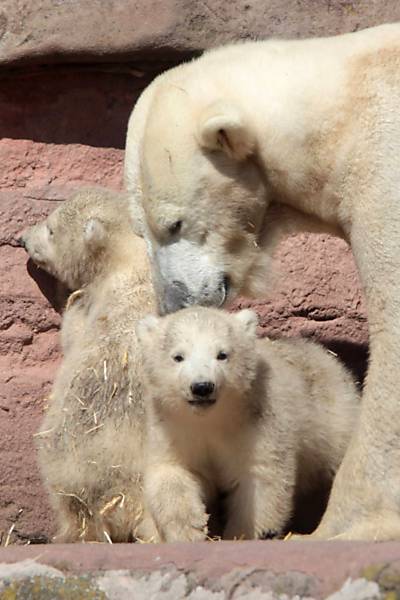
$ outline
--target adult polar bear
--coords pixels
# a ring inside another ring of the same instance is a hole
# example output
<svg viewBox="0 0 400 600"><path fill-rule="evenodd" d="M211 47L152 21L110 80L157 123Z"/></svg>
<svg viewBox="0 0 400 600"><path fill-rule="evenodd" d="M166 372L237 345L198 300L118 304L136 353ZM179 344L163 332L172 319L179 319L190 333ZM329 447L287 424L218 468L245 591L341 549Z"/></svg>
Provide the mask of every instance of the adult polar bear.
<svg viewBox="0 0 400 600"><path fill-rule="evenodd" d="M137 229L148 241L160 308L167 312L192 303L220 305L239 293L255 296L261 292L260 282L268 283L267 267L273 246L283 233L306 227L340 230L352 247L366 297L370 331L370 362L360 424L337 476L325 516L313 537L351 539L400 539L400 101L400 23L331 38L296 41L253 42L214 50L193 61L162 74L144 91L131 116L128 130L125 169Z"/></svg>

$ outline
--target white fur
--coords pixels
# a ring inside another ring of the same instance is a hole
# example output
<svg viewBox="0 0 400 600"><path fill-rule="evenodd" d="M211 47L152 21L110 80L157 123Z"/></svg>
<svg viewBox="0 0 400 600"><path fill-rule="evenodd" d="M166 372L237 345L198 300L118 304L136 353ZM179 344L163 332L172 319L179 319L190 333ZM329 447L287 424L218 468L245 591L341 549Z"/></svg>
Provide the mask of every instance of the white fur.
<svg viewBox="0 0 400 600"><path fill-rule="evenodd" d="M178 273L181 255L170 260L167 273L161 270L157 255L175 239L169 233L169 223L182 220L182 227L178 237L189 241L200 256L206 253L213 270L197 272L195 262L179 275L179 284L188 294L176 296L172 310L193 302L205 302L201 290L208 288L207 302L217 305L240 294L259 296L271 282L270 256L282 235L303 228L332 230L346 237L352 247L366 298L370 329L371 355L360 423L336 481L326 515L316 535L323 537L395 539L400 537L400 488L398 484L400 468L399 404L400 322L400 111L400 24L391 24L336 37L295 41L250 42L213 50L194 61L164 73L153 82L138 101L128 127L125 175L133 213L152 249L154 278L160 305L164 304Z"/></svg>
<svg viewBox="0 0 400 600"><path fill-rule="evenodd" d="M190 308L159 319L147 319L138 326L139 341L142 348L147 416L147 463L145 473L145 497L163 541L191 541L205 539L209 517L205 511L216 501L219 492L227 493L227 511L224 538L256 538L268 534L282 534L292 514L295 493L310 490L324 481L330 481L340 464L358 415L359 401L352 379L341 364L318 345L303 341L284 341L256 340L257 315L247 309L235 315L209 308ZM211 382L214 386L205 403L198 400L192 389L195 382Z"/></svg>
<svg viewBox="0 0 400 600"><path fill-rule="evenodd" d="M91 188L77 193L53 212L45 221L27 230L23 237L29 255L73 290L63 314L61 335L63 360L54 382L49 405L36 438L42 474L58 524L57 540L62 542L97 541L129 542L136 537L148 540L156 533L143 505L142 488L144 416L138 348L134 328L136 321L153 309L154 298L144 241L132 234L126 200L111 190Z"/></svg>

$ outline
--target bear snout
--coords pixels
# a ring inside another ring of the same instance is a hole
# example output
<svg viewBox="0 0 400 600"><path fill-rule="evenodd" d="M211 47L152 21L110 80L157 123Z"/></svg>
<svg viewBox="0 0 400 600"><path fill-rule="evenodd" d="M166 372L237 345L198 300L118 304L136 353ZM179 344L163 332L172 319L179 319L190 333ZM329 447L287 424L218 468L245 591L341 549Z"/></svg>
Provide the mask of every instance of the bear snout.
<svg viewBox="0 0 400 600"><path fill-rule="evenodd" d="M224 273L219 276L217 284L211 285L211 282L205 282L200 289L196 291L188 287L183 281L177 280L173 280L171 283L164 287L162 303L163 303L162 312L168 313L172 313L189 306L196 304L203 306L214 306L221 307L225 302L231 286L231 282L230 277Z"/></svg>
<svg viewBox="0 0 400 600"><path fill-rule="evenodd" d="M192 384L191 386L191 390L193 394L193 395L201 397L206 397L210 395L214 391L214 387L215 387L213 383L208 381L204 381L206 382L197 382Z"/></svg>
<svg viewBox="0 0 400 600"><path fill-rule="evenodd" d="M168 314L169 313L175 312L191 303L189 291L186 285L181 281L174 281L167 287L166 287L164 292L165 310Z"/></svg>
<svg viewBox="0 0 400 600"><path fill-rule="evenodd" d="M216 399L215 397L211 397L215 389L214 383L207 381L202 381L200 382L195 382L191 384L190 388L193 395L193 398L189 400L189 404L200 406L207 406L215 403Z"/></svg>

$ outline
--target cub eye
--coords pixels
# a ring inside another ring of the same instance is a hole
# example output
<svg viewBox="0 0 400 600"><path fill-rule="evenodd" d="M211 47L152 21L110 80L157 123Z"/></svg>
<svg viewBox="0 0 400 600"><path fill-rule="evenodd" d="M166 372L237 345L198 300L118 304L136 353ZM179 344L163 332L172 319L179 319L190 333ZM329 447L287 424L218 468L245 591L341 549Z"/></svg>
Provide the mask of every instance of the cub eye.
<svg viewBox="0 0 400 600"><path fill-rule="evenodd" d="M48 231L51 238L54 234L54 232L52 228L48 225L47 224Z"/></svg>
<svg viewBox="0 0 400 600"><path fill-rule="evenodd" d="M173 360L176 362L180 362L184 361L184 358L182 354L177 354L173 356Z"/></svg>
<svg viewBox="0 0 400 600"><path fill-rule="evenodd" d="M217 360L223 361L228 359L228 354L226 352L222 351L220 351L217 356Z"/></svg>
<svg viewBox="0 0 400 600"><path fill-rule="evenodd" d="M182 225L182 220L178 220L168 227L168 231L170 235L175 235L180 232Z"/></svg>

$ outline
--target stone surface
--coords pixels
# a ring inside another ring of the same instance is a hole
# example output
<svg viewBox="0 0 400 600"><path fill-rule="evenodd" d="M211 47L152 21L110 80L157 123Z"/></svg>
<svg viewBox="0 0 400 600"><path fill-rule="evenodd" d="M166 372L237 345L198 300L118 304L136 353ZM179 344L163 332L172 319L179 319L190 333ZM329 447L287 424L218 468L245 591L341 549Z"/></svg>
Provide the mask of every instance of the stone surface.
<svg viewBox="0 0 400 600"><path fill-rule="evenodd" d="M328 598L328 600L380 600L382 597L379 586L376 582L370 582L361 578L354 581L350 580L347 580L340 590L332 594Z"/></svg>
<svg viewBox="0 0 400 600"><path fill-rule="evenodd" d="M68 545L56 545L38 548L9 548L0 550L0 600L72 599L137 600L152 598L163 600L225 600L229 599L270 600L393 600L400 595L400 545L392 543L360 543L330 542L326 543L290 542L208 542L195 544L149 545L126 545L90 544L74 546Z"/></svg>
<svg viewBox="0 0 400 600"><path fill-rule="evenodd" d="M46 498L43 492L36 464L32 435L37 432L59 359L58 336L59 316L52 306L56 303L55 282L27 262L26 252L17 246L16 239L24 228L42 219L76 188L91 183L102 184L117 188L121 186L122 151L118 150L77 145L40 144L25 140L2 139L0 143L0 161L3 166L0 176L0 258L2 267L0 271L0 451L2 458L2 467L0 471L0 534L4 545L8 530L15 525L10 538L11 542L41 541L50 535L52 525Z"/></svg>
<svg viewBox="0 0 400 600"><path fill-rule="evenodd" d="M127 123L132 108L140 92L162 68L159 64L153 67L147 66L140 71L121 64L105 65L104 64L62 65L50 67L32 67L25 70L5 71L0 69L0 138L24 139L53 144L81 144L104 148L124 148ZM101 160L96 176L100 175L103 164ZM50 147L46 155L53 154L54 148ZM98 155L92 154L92 165ZM41 161L36 167L45 166ZM13 160L13 154L8 158Z"/></svg>
<svg viewBox="0 0 400 600"><path fill-rule="evenodd" d="M205 48L240 39L264 38L269 36L290 37L323 35L355 30L375 24L400 20L400 7L397 0L358 2L351 0L245 0L230 2L223 0L149 0L145 3L134 0L92 0L88 2L81 0L3 0L0 10L0 62L11 65L21 62L96 61L137 60L145 58L156 60L188 56Z"/></svg>

